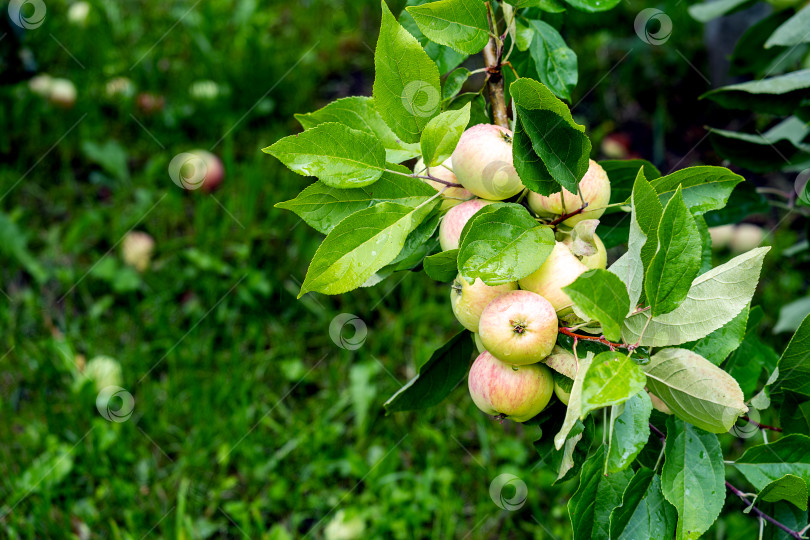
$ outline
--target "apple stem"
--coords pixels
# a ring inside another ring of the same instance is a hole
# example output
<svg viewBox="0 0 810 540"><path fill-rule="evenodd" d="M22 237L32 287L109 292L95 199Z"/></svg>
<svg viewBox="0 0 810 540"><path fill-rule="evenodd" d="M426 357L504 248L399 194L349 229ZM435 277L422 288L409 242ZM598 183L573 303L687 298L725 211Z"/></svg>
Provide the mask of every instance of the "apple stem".
<svg viewBox="0 0 810 540"><path fill-rule="evenodd" d="M432 176L431 174L422 175L414 173L406 173L390 169L385 169L386 172L394 173L399 175L404 176L420 179L429 180L439 183L447 187L463 187L461 184L449 182Z"/></svg>
<svg viewBox="0 0 810 540"><path fill-rule="evenodd" d="M548 224L551 226L554 227L559 224L571 217L582 213L587 208L588 204L587 202L584 202L582 206L578 209L572 212L564 214L560 216Z"/></svg>
<svg viewBox="0 0 810 540"><path fill-rule="evenodd" d="M487 17L490 28L491 36L486 46L483 51L487 74L487 85L489 92L489 99L494 123L504 128L509 129L509 122L505 100L504 83L501 68L502 48L500 44L496 42L495 36L499 34L490 2L487 2Z"/></svg>
<svg viewBox="0 0 810 540"><path fill-rule="evenodd" d="M609 341L602 336L599 337L577 334L573 332L567 327L559 327L558 331L563 334L572 337L576 340L578 339L598 342L608 346L613 350L616 348L625 348L629 350L637 348L633 346L620 343L614 343Z"/></svg>

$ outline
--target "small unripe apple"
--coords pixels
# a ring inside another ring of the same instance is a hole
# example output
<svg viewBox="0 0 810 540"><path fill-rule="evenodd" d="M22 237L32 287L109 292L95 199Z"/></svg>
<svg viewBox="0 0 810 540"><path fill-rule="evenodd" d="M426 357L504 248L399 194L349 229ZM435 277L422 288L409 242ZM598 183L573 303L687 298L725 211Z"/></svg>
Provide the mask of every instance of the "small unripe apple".
<svg viewBox="0 0 810 540"><path fill-rule="evenodd" d="M440 245L443 251L455 249L459 247L460 236L463 229L466 224L474 214L478 212L483 207L494 203L494 201L479 199L474 199L457 205L450 209L444 216L440 225L440 231L439 235Z"/></svg>
<svg viewBox="0 0 810 540"><path fill-rule="evenodd" d="M520 280L519 284L521 288L539 294L549 301L559 315L567 313L571 308L572 302L562 288L574 282L578 276L587 271L588 267L584 264L561 242L557 242L551 253L539 269L532 274Z"/></svg>
<svg viewBox="0 0 810 540"><path fill-rule="evenodd" d="M52 104L65 109L70 109L75 105L77 93L76 88L72 81L62 78L53 78L49 90L48 99Z"/></svg>
<svg viewBox="0 0 810 540"><path fill-rule="evenodd" d="M154 239L147 233L139 231L130 231L125 236L121 244L122 258L125 264L133 267L141 273L148 269L154 251L155 243Z"/></svg>
<svg viewBox="0 0 810 540"><path fill-rule="evenodd" d="M557 397L563 404L567 406L570 400L570 395L573 384L573 380L555 372L553 374L555 386L554 387L554 392Z"/></svg>
<svg viewBox="0 0 810 540"><path fill-rule="evenodd" d="M732 236L729 243L729 247L732 253L737 254L746 252L760 246L764 239L765 234L762 228L752 224L744 223L737 226L733 232Z"/></svg>
<svg viewBox="0 0 810 540"><path fill-rule="evenodd" d="M513 165L512 144L512 131L493 124L479 124L466 130L462 135L452 155L453 170L459 182L468 190L479 197L492 200L504 200L521 192L524 187Z"/></svg>
<svg viewBox="0 0 810 540"><path fill-rule="evenodd" d="M533 292L517 290L500 295L489 303L482 312L479 324L479 336L486 350L502 361L511 365L525 365L539 362L551 353L556 341L558 330L558 320L554 308L545 298Z"/></svg>
<svg viewBox="0 0 810 540"><path fill-rule="evenodd" d="M429 175L445 182L457 184L459 183L455 175L452 170L452 158L448 158L441 165L428 168L426 167L422 158L420 156L414 168L414 173L420 175ZM463 202L474 198L473 194L462 187L451 187L444 190L442 194L443 201L441 207L442 210L446 210ZM427 179L421 179L426 183L438 191L443 190L446 186L442 183Z"/></svg>
<svg viewBox="0 0 810 540"><path fill-rule="evenodd" d="M540 413L550 401L554 386L553 378L549 369L541 363L521 366L514 366L503 363L488 352L484 352L476 358L469 372L468 385L472 399L479 409L489 415L503 415L517 422L525 422Z"/></svg>
<svg viewBox="0 0 810 540"><path fill-rule="evenodd" d="M595 254L579 257L579 260L589 269L606 269L607 263L607 253L604 244L598 236L594 233L593 239L597 250ZM563 241L566 246L570 246L572 240L570 236L567 236Z"/></svg>
<svg viewBox="0 0 810 540"><path fill-rule="evenodd" d="M489 303L500 295L517 289L517 284L513 282L504 285L488 286L482 280L477 278L471 285L459 274L452 284L450 293L452 310L458 321L466 328L472 332L478 333L481 314Z"/></svg>
<svg viewBox="0 0 810 540"><path fill-rule="evenodd" d="M597 219L601 217L610 201L611 191L610 183L606 172L595 160L589 160L589 169L578 185L584 200L588 205L586 211L571 217L561 223L572 227L577 223L586 219ZM533 192L528 194L528 202L531 209L541 217L550 218L574 211L581 207L582 201L579 195L562 188L561 192L545 196Z"/></svg>

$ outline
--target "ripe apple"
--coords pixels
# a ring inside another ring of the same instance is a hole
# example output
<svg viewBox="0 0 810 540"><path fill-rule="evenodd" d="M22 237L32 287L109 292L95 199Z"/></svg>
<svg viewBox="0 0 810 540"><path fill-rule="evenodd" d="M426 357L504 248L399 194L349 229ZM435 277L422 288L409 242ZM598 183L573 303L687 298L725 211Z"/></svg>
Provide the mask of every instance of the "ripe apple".
<svg viewBox="0 0 810 540"><path fill-rule="evenodd" d="M585 175L580 181L579 186L584 201L588 203L586 211L571 217L561 223L572 227L577 223L586 219L597 219L601 217L610 201L611 191L610 183L607 175L603 168L595 161L589 159L589 168ZM545 196L533 192L529 194L528 201L530 208L540 216L550 218L574 211L581 207L582 201L578 195L563 188L560 192Z"/></svg>
<svg viewBox="0 0 810 540"><path fill-rule="evenodd" d="M513 165L512 146L512 132L505 128L491 124L479 124L466 130L462 135L452 155L453 168L458 181L468 190L479 197L492 200L504 200L521 192L524 187Z"/></svg>
<svg viewBox="0 0 810 540"><path fill-rule="evenodd" d="M455 175L452 170L452 158L448 158L441 165L428 168L426 167L422 158L420 156L414 168L414 173L420 175L428 175L450 183L459 183ZM442 210L446 210L460 204L464 201L467 201L475 197L472 193L462 187L451 187L446 189L442 194L443 201L441 207ZM427 179L421 179L427 184L439 191L446 187L444 184Z"/></svg>
<svg viewBox="0 0 810 540"><path fill-rule="evenodd" d="M489 303L482 312L479 324L479 335L485 349L501 361L511 365L525 365L539 362L551 353L556 341L558 330L558 320L554 309L549 301L537 294L529 291L516 290L500 295Z"/></svg>
<svg viewBox="0 0 810 540"><path fill-rule="evenodd" d="M40 74L31 78L28 82L29 89L34 93L46 99L50 95L51 87L53 83L53 77L47 74Z"/></svg>
<svg viewBox="0 0 810 540"><path fill-rule="evenodd" d="M594 234L593 239L597 250L595 254L579 257L579 260L589 269L606 269L607 263L607 255L605 245L598 236ZM566 246L570 246L572 239L569 235L562 241Z"/></svg>
<svg viewBox="0 0 810 540"><path fill-rule="evenodd" d="M210 193L219 188L223 181L224 177L224 168L221 160L215 155L205 150L197 149L189 152L195 155L202 159L205 169L205 176L201 186L204 192Z"/></svg>
<svg viewBox="0 0 810 540"><path fill-rule="evenodd" d="M477 357L469 371L468 386L472 399L478 408L489 415L503 415L517 422L525 422L540 413L550 401L554 386L553 378L549 369L542 364L535 364L519 366L512 366L504 363L485 351Z"/></svg>
<svg viewBox="0 0 810 540"><path fill-rule="evenodd" d="M552 304L558 315L568 313L573 303L562 288L572 283L578 276L589 269L561 242L557 242L551 253L539 269L532 274L520 280L519 284L522 289L534 292L542 296Z"/></svg>
<svg viewBox="0 0 810 540"><path fill-rule="evenodd" d="M464 327L473 332L478 333L480 317L486 306L493 300L500 295L517 289L517 284L513 282L502 285L488 286L482 280L477 278L471 285L460 274L454 281L451 287L451 304L453 312L457 319Z"/></svg>
<svg viewBox="0 0 810 540"><path fill-rule="evenodd" d="M149 234L139 231L130 231L125 236L121 244L122 258L125 264L133 267L140 272L144 272L149 266L155 246L155 241Z"/></svg>
<svg viewBox="0 0 810 540"><path fill-rule="evenodd" d="M455 249L459 247L460 236L464 227L471 217L482 208L495 202L482 199L474 199L457 205L450 209L444 216L440 225L440 233L439 235L440 245L443 251Z"/></svg>
<svg viewBox="0 0 810 540"><path fill-rule="evenodd" d="M75 105L77 93L76 88L73 82L67 79L61 78L54 78L51 82L48 95L48 99L52 104L65 109L70 109Z"/></svg>

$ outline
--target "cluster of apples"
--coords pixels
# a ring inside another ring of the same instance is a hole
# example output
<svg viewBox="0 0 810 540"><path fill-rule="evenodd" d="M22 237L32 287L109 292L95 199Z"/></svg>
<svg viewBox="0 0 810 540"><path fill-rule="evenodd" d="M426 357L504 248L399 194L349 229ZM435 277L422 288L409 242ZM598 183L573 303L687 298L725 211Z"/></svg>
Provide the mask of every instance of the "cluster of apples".
<svg viewBox="0 0 810 540"><path fill-rule="evenodd" d="M606 172L595 161L590 161L589 169L578 185L588 210L567 218L558 226L557 241L551 253L534 273L516 282L491 286L476 278L472 284L459 275L451 286L451 303L454 314L460 323L473 333L480 354L473 363L469 375L469 390L475 404L485 413L523 422L535 416L547 406L554 392L567 405L571 379L554 375L547 366L549 359L563 351L555 346L560 318L573 316L572 302L563 289L588 269L606 268L606 249L597 235L592 235L590 254L574 248L572 230L580 222L599 219L610 199L610 184ZM414 172L463 186L446 189L443 193L445 208L449 208L440 225L440 243L443 250L457 249L463 227L482 207L518 195L524 188L512 163L512 132L496 125L480 124L465 131L451 157L440 166L426 170L422 161L418 163ZM578 209L583 205L580 196L564 190L545 197L533 192L528 195L528 205L537 217L552 220ZM436 189L446 187L442 182L431 182ZM525 257L541 257L540 253L526 253Z"/></svg>

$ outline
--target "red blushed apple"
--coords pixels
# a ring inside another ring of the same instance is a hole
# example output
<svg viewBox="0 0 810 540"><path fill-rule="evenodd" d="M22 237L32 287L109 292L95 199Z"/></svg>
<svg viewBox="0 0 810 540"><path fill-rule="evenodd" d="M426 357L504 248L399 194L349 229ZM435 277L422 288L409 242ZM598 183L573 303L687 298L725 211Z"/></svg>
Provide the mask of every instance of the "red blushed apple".
<svg viewBox="0 0 810 540"><path fill-rule="evenodd" d="M485 351L476 358L469 372L468 385L472 399L478 408L489 415L502 415L518 422L525 422L540 413L550 401L554 387L554 381L550 371L544 364L535 364L520 366L512 366L504 363Z"/></svg>
<svg viewBox="0 0 810 540"><path fill-rule="evenodd" d="M597 219L601 217L610 201L611 191L610 183L606 171L596 162L590 159L589 168L584 177L580 180L579 187L584 200L588 205L587 210L561 222L566 225L572 227L580 221L588 219ZM581 207L582 203L580 196L563 188L560 192L545 196L533 192L529 194L528 201L530 208L541 217L550 218L574 211Z"/></svg>
<svg viewBox="0 0 810 540"><path fill-rule="evenodd" d="M202 160L205 167L205 175L201 187L205 192L210 193L219 188L223 181L224 177L224 167L221 160L215 155L205 150L197 149L189 152L199 157Z"/></svg>
<svg viewBox="0 0 810 540"><path fill-rule="evenodd" d="M452 155L453 170L459 182L468 190L481 198L493 200L503 200L518 194L524 187L513 165L512 146L512 132L505 128L491 124L479 124L466 130L462 135Z"/></svg>
<svg viewBox="0 0 810 540"><path fill-rule="evenodd" d="M554 308L549 301L538 294L524 290L505 293L492 300L485 308L481 315L479 323L479 335L485 349L504 363L520 366L539 362L551 353L556 341L558 330L558 319Z"/></svg>
<svg viewBox="0 0 810 540"><path fill-rule="evenodd" d="M492 204L495 202L481 199L474 199L462 203L450 209L444 216L441 221L439 238L441 247L443 251L455 249L459 247L460 236L463 229L472 216L485 206Z"/></svg>
<svg viewBox="0 0 810 540"><path fill-rule="evenodd" d="M458 184L458 181L452 169L452 159L449 158L440 165L428 168L426 167L422 158L420 156L414 168L414 173L418 175L429 175L443 181L454 184ZM446 210L463 202L474 198L473 194L462 187L448 187L442 194L443 201L441 209ZM446 188L445 184L424 178L423 181L438 191Z"/></svg>
<svg viewBox="0 0 810 540"><path fill-rule="evenodd" d="M473 284L469 284L460 274L451 286L451 306L454 314L459 322L466 328L472 332L478 332L481 314L489 303L500 295L517 289L517 284L513 282L496 286L489 286L479 279L475 279Z"/></svg>
<svg viewBox="0 0 810 540"><path fill-rule="evenodd" d="M531 291L540 295L550 302L559 315L567 314L571 310L572 302L562 288L574 282L578 276L587 271L588 267L584 264L561 242L557 242L551 253L537 271L519 281L520 288Z"/></svg>

